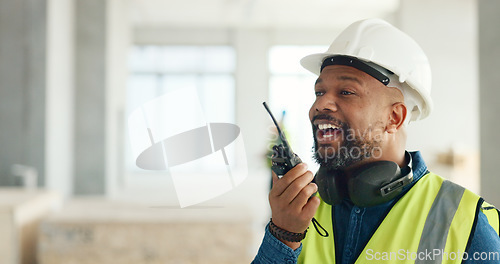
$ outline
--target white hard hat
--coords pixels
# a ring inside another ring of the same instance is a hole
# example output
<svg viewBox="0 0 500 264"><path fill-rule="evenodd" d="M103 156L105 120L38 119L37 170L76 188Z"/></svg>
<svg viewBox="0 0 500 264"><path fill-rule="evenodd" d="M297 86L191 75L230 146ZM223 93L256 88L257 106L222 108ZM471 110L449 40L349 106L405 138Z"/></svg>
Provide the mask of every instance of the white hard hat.
<svg viewBox="0 0 500 264"><path fill-rule="evenodd" d="M423 119L430 114L432 107L432 100L430 96L431 88L431 71L427 57L419 45L409 36L384 20L378 19L366 19L354 23L347 27L333 42L325 53L315 54L304 57L301 61L302 66L315 74L319 75L323 64L327 58L335 58L335 56L343 57L352 58L358 66L362 64L366 65L385 75L389 80L378 79L390 87L397 87L402 91L408 111L407 121L413 121ZM341 64L355 67L366 72L363 68L340 62L331 64ZM390 72L384 71L383 69L389 70Z"/></svg>

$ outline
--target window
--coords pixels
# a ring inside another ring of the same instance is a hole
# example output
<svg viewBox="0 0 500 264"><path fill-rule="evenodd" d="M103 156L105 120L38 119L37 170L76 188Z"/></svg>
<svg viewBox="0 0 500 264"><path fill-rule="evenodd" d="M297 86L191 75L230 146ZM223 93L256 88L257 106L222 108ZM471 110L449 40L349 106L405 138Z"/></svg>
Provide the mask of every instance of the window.
<svg viewBox="0 0 500 264"><path fill-rule="evenodd" d="M310 107L315 100L314 87L314 83L317 77L302 67L299 62L301 58L310 54L323 52L328 48L325 46L273 46L269 52L269 67L271 75L269 87L270 89L269 96L270 106L277 119L281 119L289 141L293 151L299 155L301 159L306 162L312 169L315 163L312 158L313 137L308 115Z"/></svg>
<svg viewBox="0 0 500 264"><path fill-rule="evenodd" d="M126 95L125 118L125 123L132 112L139 108L147 102L164 94L181 89L196 91L203 111L206 122L215 122L234 123L235 104L235 83L234 79L235 57L235 50L229 46L135 46L130 50L129 65L130 71ZM127 172L138 173L149 173L135 166L135 158L131 151L128 133L125 138L125 168ZM185 114L191 109L179 109L179 115Z"/></svg>

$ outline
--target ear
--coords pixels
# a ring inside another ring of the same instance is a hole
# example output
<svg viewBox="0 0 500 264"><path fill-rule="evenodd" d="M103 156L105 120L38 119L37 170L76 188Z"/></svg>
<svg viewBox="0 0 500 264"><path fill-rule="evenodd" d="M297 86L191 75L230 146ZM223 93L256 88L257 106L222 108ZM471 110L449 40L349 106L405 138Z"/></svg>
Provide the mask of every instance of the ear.
<svg viewBox="0 0 500 264"><path fill-rule="evenodd" d="M406 107L403 103L399 102L393 104L392 107L389 117L389 121L386 127L386 131L389 133L396 133L401 127L403 125L407 115L407 109Z"/></svg>

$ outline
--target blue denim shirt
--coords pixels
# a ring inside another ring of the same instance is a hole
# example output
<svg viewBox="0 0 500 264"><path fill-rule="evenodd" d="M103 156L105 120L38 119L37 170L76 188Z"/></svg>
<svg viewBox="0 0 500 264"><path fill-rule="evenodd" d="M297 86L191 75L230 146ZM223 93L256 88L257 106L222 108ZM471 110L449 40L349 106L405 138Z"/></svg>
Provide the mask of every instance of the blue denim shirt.
<svg viewBox="0 0 500 264"><path fill-rule="evenodd" d="M334 207L335 223L335 240L337 263L346 264L354 263L372 235L385 215L386 210L390 208L396 199L383 204L364 208L353 205L350 201L346 200L342 203ZM467 253L468 259L462 262L468 264L477 263L500 263L500 239L494 230L488 223L486 216L480 211L477 223L476 229ZM302 246L295 250L293 250L274 237L269 231L268 227L266 227L263 241L255 258L252 264L272 264L285 263L290 264L297 263L297 259L301 251ZM427 167L420 153L421 152L412 152L412 165L414 178L412 184L403 190L402 196L427 172Z"/></svg>

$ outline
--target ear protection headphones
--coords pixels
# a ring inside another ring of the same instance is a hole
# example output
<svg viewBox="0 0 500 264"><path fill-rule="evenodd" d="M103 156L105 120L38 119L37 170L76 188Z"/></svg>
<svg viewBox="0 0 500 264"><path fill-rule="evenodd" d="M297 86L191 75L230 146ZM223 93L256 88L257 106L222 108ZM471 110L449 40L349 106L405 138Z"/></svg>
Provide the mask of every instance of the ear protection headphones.
<svg viewBox="0 0 500 264"><path fill-rule="evenodd" d="M372 162L362 166L354 171L349 177L343 171L329 169L321 166L315 176L315 181L318 187L318 191L321 197L326 203L331 205L340 204L344 198L349 198L356 205L360 207L366 207L378 205L389 201L396 197L402 190L406 186L411 183L413 179L413 175L411 167L411 156L407 151L406 154L410 159L408 166L402 169L394 162L390 161L380 161Z"/></svg>

